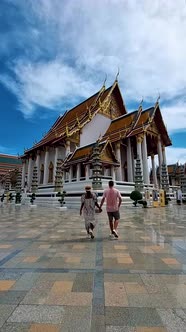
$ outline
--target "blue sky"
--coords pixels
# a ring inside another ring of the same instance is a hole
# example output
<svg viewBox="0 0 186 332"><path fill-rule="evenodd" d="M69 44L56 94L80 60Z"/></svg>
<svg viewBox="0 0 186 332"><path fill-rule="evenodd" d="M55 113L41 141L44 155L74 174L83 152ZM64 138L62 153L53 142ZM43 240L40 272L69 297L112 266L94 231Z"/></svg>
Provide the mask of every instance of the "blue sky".
<svg viewBox="0 0 186 332"><path fill-rule="evenodd" d="M137 108L142 98L146 107L154 105L160 93L160 106L164 120L173 143L172 147L167 149L167 163L179 162L186 163L186 67L185 63L186 55L186 0L156 0L152 1L146 0L88 0L69 1L57 0L0 0L0 101L1 122L0 139L0 153L13 154L23 154L24 148L30 148L35 141L39 141L60 114L69 109L96 92L101 88L107 74L107 87L113 83L119 67L119 82L122 94L128 111L132 111Z"/></svg>

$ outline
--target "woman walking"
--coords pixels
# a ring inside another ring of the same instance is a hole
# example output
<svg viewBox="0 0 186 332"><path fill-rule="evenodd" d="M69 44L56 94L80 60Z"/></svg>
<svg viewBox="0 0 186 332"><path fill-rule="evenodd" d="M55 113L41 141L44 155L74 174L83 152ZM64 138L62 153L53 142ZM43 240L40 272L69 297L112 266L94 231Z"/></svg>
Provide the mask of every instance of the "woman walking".
<svg viewBox="0 0 186 332"><path fill-rule="evenodd" d="M98 207L100 213L102 211L97 201L97 197L96 194L91 192L91 186L87 185L85 188L86 193L82 195L81 200L80 214L81 216L83 211L83 214L85 222L85 227L88 235L90 235L91 239L94 239L94 236L93 231L95 227L96 220L95 219L95 206Z"/></svg>

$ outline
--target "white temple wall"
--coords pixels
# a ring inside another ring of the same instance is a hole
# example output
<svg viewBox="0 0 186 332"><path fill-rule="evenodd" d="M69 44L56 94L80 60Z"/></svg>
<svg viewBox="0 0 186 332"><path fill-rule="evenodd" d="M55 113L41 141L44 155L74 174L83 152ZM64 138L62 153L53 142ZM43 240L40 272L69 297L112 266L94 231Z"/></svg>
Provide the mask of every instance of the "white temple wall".
<svg viewBox="0 0 186 332"><path fill-rule="evenodd" d="M111 122L112 121L108 118L100 114L97 114L89 123L85 125L86 126L82 129L82 133L80 136L80 147L87 145L96 141L100 136L102 137L105 133L109 126Z"/></svg>

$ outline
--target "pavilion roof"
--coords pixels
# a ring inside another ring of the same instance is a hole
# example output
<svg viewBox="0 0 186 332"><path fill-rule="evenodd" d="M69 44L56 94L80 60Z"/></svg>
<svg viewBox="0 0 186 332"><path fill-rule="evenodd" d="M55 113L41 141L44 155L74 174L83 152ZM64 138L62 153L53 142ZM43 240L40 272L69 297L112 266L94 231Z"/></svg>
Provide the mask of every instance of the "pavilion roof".
<svg viewBox="0 0 186 332"><path fill-rule="evenodd" d="M68 165L72 164L76 164L78 162L91 162L92 158L93 149L95 146L95 142L86 146L78 148L72 153L70 154L64 162L64 166L68 164ZM99 143L100 151L100 158L103 163L112 164L119 164L118 160L116 158L115 154L109 141L108 140L105 142Z"/></svg>

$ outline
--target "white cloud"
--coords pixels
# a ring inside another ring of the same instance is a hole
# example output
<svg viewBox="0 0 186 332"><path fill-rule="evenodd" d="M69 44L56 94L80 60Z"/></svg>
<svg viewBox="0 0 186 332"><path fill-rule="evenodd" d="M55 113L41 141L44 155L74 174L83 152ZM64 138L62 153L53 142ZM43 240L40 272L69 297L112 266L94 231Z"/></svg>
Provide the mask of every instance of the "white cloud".
<svg viewBox="0 0 186 332"><path fill-rule="evenodd" d="M81 97L85 98L90 96L88 95L95 92L95 87L93 83L84 77L74 69L62 63L58 59L47 63L28 63L18 62L12 69L16 77L16 81L6 75L0 75L0 81L6 85L11 91L17 95L20 103L20 108L26 117L30 117L38 106L49 108L52 108L61 106L64 111L66 104L65 104L67 95L69 100L70 101L75 103L77 97Z"/></svg>
<svg viewBox="0 0 186 332"><path fill-rule="evenodd" d="M173 164L177 162L179 162L179 164L184 164L186 161L186 148L181 148L167 147L166 150L166 154L167 164Z"/></svg>
<svg viewBox="0 0 186 332"><path fill-rule="evenodd" d="M162 117L163 115L164 123L166 124L168 132L171 133L176 132L182 130L186 130L186 104L184 101L183 103L179 102L176 104L174 104L170 106L167 106L161 107Z"/></svg>
<svg viewBox="0 0 186 332"><path fill-rule="evenodd" d="M161 101L172 100L185 94L186 86L186 68L185 64L186 44L186 5L185 0L156 0L152 1L146 0L139 1L135 0L77 0L62 1L54 0L29 0L25 2L8 0L15 5L23 14L29 28L26 29L25 36L21 35L24 48L24 61L20 55L11 66L14 72L14 78L1 76L1 82L10 88L18 97L21 111L27 116L32 116L38 105L51 108L61 105L64 111L66 103L75 104L78 97L85 98L98 90L106 73L108 78L108 85L113 81L119 66L120 70L119 81L126 105L129 101L140 101L142 96L146 101L154 103L160 92ZM169 131L173 131L186 128L186 123L184 113L185 104L183 98L180 102L161 108Z"/></svg>

